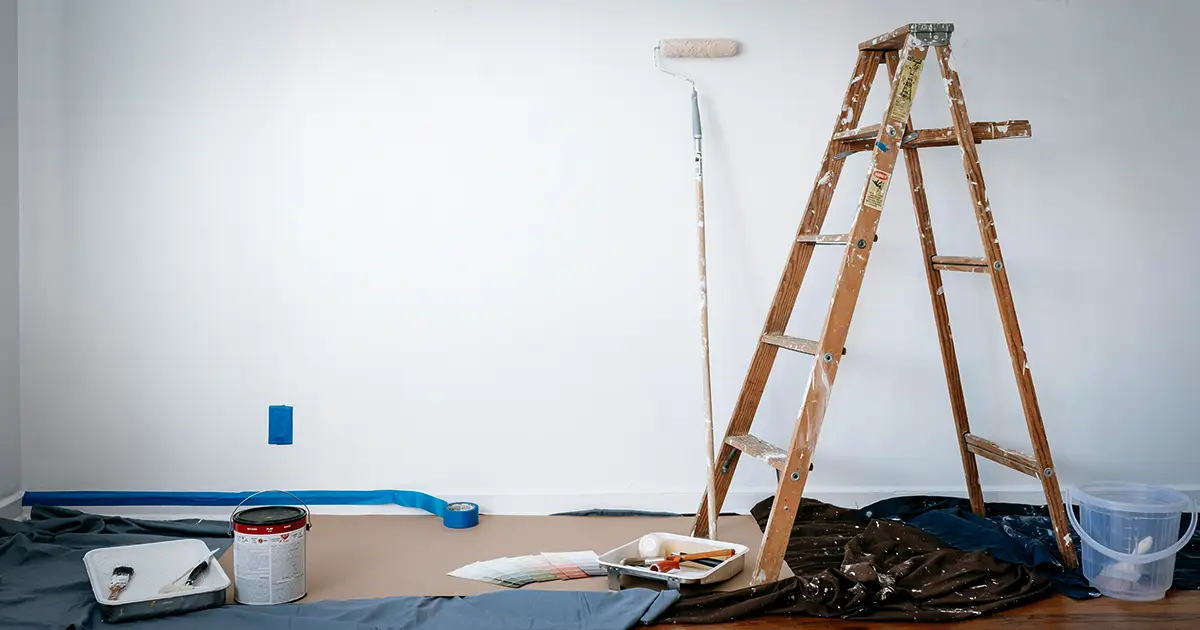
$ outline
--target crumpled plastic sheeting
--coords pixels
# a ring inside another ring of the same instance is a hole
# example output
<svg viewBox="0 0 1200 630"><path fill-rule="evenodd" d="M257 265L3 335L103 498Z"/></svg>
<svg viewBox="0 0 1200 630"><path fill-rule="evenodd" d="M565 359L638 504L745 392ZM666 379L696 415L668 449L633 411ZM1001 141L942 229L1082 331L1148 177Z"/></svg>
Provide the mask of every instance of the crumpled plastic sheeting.
<svg viewBox="0 0 1200 630"><path fill-rule="evenodd" d="M1052 593L1050 581L1028 568L999 560L983 552L956 550L932 535L900 522L868 518L857 510L839 508L804 498L784 556L796 577L739 591L683 596L661 621L680 623L723 622L750 616L768 614L794 614L876 620L945 621L968 619L1031 602ZM771 502L770 498L751 510L761 528L765 526Z"/></svg>
<svg viewBox="0 0 1200 630"><path fill-rule="evenodd" d="M1051 579L1056 591L1076 599L1099 597L1100 593L1090 586L1079 569L1067 569L1063 566L1047 508L1043 506L1006 503L985 503L987 518L982 518L973 514L966 499L930 496L891 497L858 510L863 517L899 520L933 535L958 549L987 552L999 559L1031 568ZM1177 589L1200 590L1200 535L1196 535L1177 555L1172 587ZM1186 533L1190 516L1186 515L1181 519L1180 536ZM1082 549L1078 534L1072 534L1076 552Z"/></svg>

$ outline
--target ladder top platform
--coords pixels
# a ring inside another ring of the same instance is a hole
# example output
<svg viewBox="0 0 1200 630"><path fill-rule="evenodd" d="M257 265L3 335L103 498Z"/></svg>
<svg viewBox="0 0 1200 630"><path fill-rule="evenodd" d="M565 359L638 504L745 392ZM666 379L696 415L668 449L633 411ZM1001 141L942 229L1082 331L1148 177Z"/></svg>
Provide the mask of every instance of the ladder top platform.
<svg viewBox="0 0 1200 630"><path fill-rule="evenodd" d="M943 45L947 43L954 28L952 23L910 23L884 34L860 43L858 49L866 51L887 51L898 50L903 46L908 35L912 33L919 39L930 45Z"/></svg>

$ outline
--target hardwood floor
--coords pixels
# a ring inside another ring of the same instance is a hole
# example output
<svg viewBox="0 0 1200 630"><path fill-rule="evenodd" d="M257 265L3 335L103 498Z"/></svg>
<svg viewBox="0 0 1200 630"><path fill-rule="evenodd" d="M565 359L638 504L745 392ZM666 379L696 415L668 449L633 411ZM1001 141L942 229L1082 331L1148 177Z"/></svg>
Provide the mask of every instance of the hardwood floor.
<svg viewBox="0 0 1200 630"><path fill-rule="evenodd" d="M953 623L955 630L977 630L1039 627L1072 630L1103 630L1109 628L1121 628L1162 630L1171 629L1187 630L1200 629L1200 591L1171 591L1165 599L1154 602L1129 602L1107 598L1079 601L1057 595L1039 602L979 619ZM895 622L874 622L789 616L785 617L764 617L724 624L672 626L679 628L718 630L771 630L784 628L846 630L877 628L888 630L928 630L936 624Z"/></svg>

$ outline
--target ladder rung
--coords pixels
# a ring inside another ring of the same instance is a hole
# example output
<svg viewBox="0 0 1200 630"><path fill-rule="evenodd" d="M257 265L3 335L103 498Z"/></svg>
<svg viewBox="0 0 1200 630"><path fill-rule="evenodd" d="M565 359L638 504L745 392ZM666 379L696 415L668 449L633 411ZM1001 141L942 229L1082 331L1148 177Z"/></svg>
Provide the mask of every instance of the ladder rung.
<svg viewBox="0 0 1200 630"><path fill-rule="evenodd" d="M976 144L989 140L1031 137L1031 126L1028 120L1010 120L994 122L971 122L972 135ZM873 149L879 125L873 125L835 134L832 138L840 144L840 151L835 154L835 159L843 159L852 154ZM900 149L914 149L957 145L953 127L914 130L904 135L900 144Z"/></svg>
<svg viewBox="0 0 1200 630"><path fill-rule="evenodd" d="M931 258L931 263L934 269L948 271L959 271L983 273L987 272L989 266L986 260L980 257L950 256L935 256Z"/></svg>
<svg viewBox="0 0 1200 630"><path fill-rule="evenodd" d="M969 452L986 458L1010 468L1036 478L1040 478L1040 472L1036 462L1032 457L1019 452L1004 448L989 440L968 433L962 436Z"/></svg>
<svg viewBox="0 0 1200 630"><path fill-rule="evenodd" d="M819 349L819 345L817 341L807 339L792 337L780 334L764 334L761 339L764 343L782 348L791 350L814 356L815 356Z"/></svg>
<svg viewBox="0 0 1200 630"><path fill-rule="evenodd" d="M785 450L749 434L730 436L726 438L726 444L746 454L763 461L775 469L782 471L786 466L788 455Z"/></svg>
<svg viewBox="0 0 1200 630"><path fill-rule="evenodd" d="M802 243L808 243L818 245L845 245L850 242L849 234L823 234L819 235L811 234L804 234L797 237L797 242ZM878 242L878 235L875 235L873 240Z"/></svg>
<svg viewBox="0 0 1200 630"><path fill-rule="evenodd" d="M837 133L832 136L833 140L846 143L863 140L875 139L878 135L881 126L879 123L870 125Z"/></svg>
<svg viewBox="0 0 1200 630"><path fill-rule="evenodd" d="M761 339L762 343L814 356L819 352L819 343L814 340L800 338L779 334L764 334ZM846 350L843 346L842 355L846 355Z"/></svg>
<svg viewBox="0 0 1200 630"><path fill-rule="evenodd" d="M849 240L849 234L805 234L797 237L797 242L802 243L809 243L819 245L845 245Z"/></svg>
<svg viewBox="0 0 1200 630"><path fill-rule="evenodd" d="M992 140L1012 138L1026 138L1031 137L1031 126L1028 120L1009 120L994 122L971 122L972 135L976 144L980 143L985 140ZM901 148L919 148L957 145L957 140L952 126L947 128L915 130L904 135L901 144Z"/></svg>

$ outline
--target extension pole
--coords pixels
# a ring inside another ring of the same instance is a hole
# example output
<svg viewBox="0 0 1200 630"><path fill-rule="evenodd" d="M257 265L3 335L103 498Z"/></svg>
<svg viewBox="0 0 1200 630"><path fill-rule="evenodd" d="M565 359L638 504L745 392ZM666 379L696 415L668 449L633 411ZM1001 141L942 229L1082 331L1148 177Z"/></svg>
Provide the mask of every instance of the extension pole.
<svg viewBox="0 0 1200 630"><path fill-rule="evenodd" d="M696 186L698 254L700 278L700 308L702 371L706 438L707 480L707 511L708 537L715 540L717 536L716 475L708 326L706 251L703 174L702 136L698 97L694 81L687 77L662 68L659 64L659 54L673 58L719 58L735 56L738 52L738 43L731 39L674 39L660 41L654 50L654 61L656 69L686 81L691 85L691 108L695 155L695 178Z"/></svg>
<svg viewBox="0 0 1200 630"><path fill-rule="evenodd" d="M692 101L692 116L695 156L695 181L696 195L698 255L700 279L700 317L703 389L706 438L707 472L707 513L709 539L717 539L717 523L715 474L716 473L709 345L706 254L705 215L703 172L702 136L697 93L693 86L691 97Z"/></svg>

